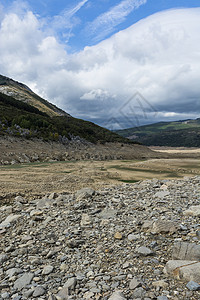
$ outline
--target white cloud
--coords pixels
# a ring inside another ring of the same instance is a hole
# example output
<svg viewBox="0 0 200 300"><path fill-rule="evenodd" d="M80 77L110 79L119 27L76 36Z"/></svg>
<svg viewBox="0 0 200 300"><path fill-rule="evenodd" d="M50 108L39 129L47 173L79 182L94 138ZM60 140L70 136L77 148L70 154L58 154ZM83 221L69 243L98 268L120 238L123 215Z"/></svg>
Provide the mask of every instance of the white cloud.
<svg viewBox="0 0 200 300"><path fill-rule="evenodd" d="M131 12L147 2L147 0L124 0L115 6L111 8L106 12L100 15L92 22L87 25L85 29L86 34L93 38L94 41L100 41L111 33L112 33L115 28L118 24L122 23Z"/></svg>
<svg viewBox="0 0 200 300"><path fill-rule="evenodd" d="M87 47L79 53L68 55L62 45L51 35L40 26L40 20L30 11L23 14L10 13L4 14L0 27L0 73L11 77L28 85L42 96L61 107L74 116L92 120L100 124L106 124L113 117L119 127L135 125L152 121L167 120L168 118L177 119L199 116L200 110L200 87L199 83L200 73L200 8L165 11L151 16L118 33L110 38L92 47ZM132 97L137 90L143 98ZM127 99L131 100L127 105Z"/></svg>
<svg viewBox="0 0 200 300"><path fill-rule="evenodd" d="M81 21L76 17L76 13L89 1L87 0L82 0L73 6L64 10L58 15L54 16L53 20L49 23L51 23L50 25L55 32L57 31L62 32L62 33L65 38L65 39L67 43L72 35L73 37L72 29Z"/></svg>

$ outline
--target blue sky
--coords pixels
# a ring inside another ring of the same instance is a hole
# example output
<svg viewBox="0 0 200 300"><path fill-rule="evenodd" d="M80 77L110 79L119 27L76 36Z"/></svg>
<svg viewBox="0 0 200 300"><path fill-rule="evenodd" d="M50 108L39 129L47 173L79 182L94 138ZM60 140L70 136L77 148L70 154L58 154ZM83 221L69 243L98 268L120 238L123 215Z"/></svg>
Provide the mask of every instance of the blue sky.
<svg viewBox="0 0 200 300"><path fill-rule="evenodd" d="M199 117L200 109L199 67L200 55L200 5L199 0L156 0L106 0L96 1L92 0L58 1L53 0L45 1L1 0L0 5L0 73L27 84L37 93L69 112L74 116L89 120L107 127L124 128L164 120L174 120Z"/></svg>
<svg viewBox="0 0 200 300"><path fill-rule="evenodd" d="M125 0L121 1L111 0L102 0L98 1L92 0L75 0L71 1L61 0L57 1L53 0L46 1L42 0L39 1L35 0L23 1L3 0L2 3L5 9L12 9L13 3L22 3L35 14L46 20L46 26L52 27L52 29L59 40L67 46L68 51L72 52L79 51L86 46L91 46L109 37L120 30L124 30L138 21L157 12L169 9L180 8L199 7L199 0L140 0L136 1L132 0ZM117 12L109 16L109 12L115 11ZM96 30L93 30L95 26Z"/></svg>

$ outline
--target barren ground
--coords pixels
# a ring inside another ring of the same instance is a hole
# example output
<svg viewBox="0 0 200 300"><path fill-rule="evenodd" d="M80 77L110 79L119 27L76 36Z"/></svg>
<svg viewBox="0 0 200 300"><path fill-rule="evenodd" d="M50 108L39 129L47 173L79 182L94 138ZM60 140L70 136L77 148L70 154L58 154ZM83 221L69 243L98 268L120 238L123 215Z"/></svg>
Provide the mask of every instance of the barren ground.
<svg viewBox="0 0 200 300"><path fill-rule="evenodd" d="M182 178L185 176L192 176L200 174L200 160L192 158L180 159L160 159L138 160L123 160L101 161L75 161L53 162L45 162L26 164L20 164L4 166L0 166L0 198L2 203L14 198L15 195L26 195L26 198L33 198L53 192L72 192L84 187L93 187L94 189L98 189L104 186L128 183L132 183L136 181L155 178L161 179L174 178Z"/></svg>

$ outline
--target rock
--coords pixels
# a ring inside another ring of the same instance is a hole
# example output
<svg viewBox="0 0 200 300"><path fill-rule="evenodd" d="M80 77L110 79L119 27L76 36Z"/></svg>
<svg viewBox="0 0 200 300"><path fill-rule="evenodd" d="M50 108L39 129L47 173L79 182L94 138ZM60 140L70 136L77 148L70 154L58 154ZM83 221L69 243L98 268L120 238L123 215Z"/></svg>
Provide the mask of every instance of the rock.
<svg viewBox="0 0 200 300"><path fill-rule="evenodd" d="M1 297L4 299L10 299L10 294L7 292L3 293L2 292Z"/></svg>
<svg viewBox="0 0 200 300"><path fill-rule="evenodd" d="M8 269L6 272L6 275L10 277L11 277L20 273L22 273L22 269L18 268L10 268L12 269Z"/></svg>
<svg viewBox="0 0 200 300"><path fill-rule="evenodd" d="M186 286L189 290L194 291L200 290L200 284L198 284L198 283L193 281L189 281Z"/></svg>
<svg viewBox="0 0 200 300"><path fill-rule="evenodd" d="M200 245L198 245L194 243L180 242L176 242L174 245L172 252L172 259L175 260L187 260L200 261Z"/></svg>
<svg viewBox="0 0 200 300"><path fill-rule="evenodd" d="M166 289L167 288L169 284L165 281L163 280L158 280L160 281L156 281L151 284L155 287Z"/></svg>
<svg viewBox="0 0 200 300"><path fill-rule="evenodd" d="M5 254L0 254L0 265L1 265L8 260L8 256Z"/></svg>
<svg viewBox="0 0 200 300"><path fill-rule="evenodd" d="M84 188L76 192L75 197L78 198L79 198L79 200L85 197L90 197L94 195L95 194L95 190L90 188Z"/></svg>
<svg viewBox="0 0 200 300"><path fill-rule="evenodd" d="M80 224L82 226L87 226L91 224L91 217L87 214L82 214L82 218Z"/></svg>
<svg viewBox="0 0 200 300"><path fill-rule="evenodd" d="M154 253L152 250L144 246L140 246L142 247L137 248L137 250L136 250L138 254L142 255L143 256L147 256L155 254Z"/></svg>
<svg viewBox="0 0 200 300"><path fill-rule="evenodd" d="M141 286L141 281L140 281L135 277L130 281L129 285L129 289L131 290L135 290L134 289Z"/></svg>
<svg viewBox="0 0 200 300"><path fill-rule="evenodd" d="M177 231L178 227L176 223L170 221L159 220L155 222L154 221L152 228L151 227L151 232L158 234L161 233L161 234L166 233L173 233Z"/></svg>
<svg viewBox="0 0 200 300"><path fill-rule="evenodd" d="M121 240L123 236L122 235L120 232L116 232L114 235L114 238L117 239Z"/></svg>
<svg viewBox="0 0 200 300"><path fill-rule="evenodd" d="M67 287L63 287L56 296L56 299L59 300L68 300L68 288Z"/></svg>
<svg viewBox="0 0 200 300"><path fill-rule="evenodd" d="M67 288L71 290L74 290L77 283L77 279L74 277L69 279L68 279L66 283L64 284L64 288Z"/></svg>
<svg viewBox="0 0 200 300"><path fill-rule="evenodd" d="M178 279L190 281L200 282L200 262L193 261L175 260L171 260L167 262L167 263L164 270L164 273L171 275Z"/></svg>
<svg viewBox="0 0 200 300"><path fill-rule="evenodd" d="M0 224L0 228L3 227L8 227L12 224L16 222L21 216L22 215L16 215L12 214L10 215Z"/></svg>
<svg viewBox="0 0 200 300"><path fill-rule="evenodd" d="M118 291L114 292L108 300L125 300L126 299L121 291Z"/></svg>
<svg viewBox="0 0 200 300"><path fill-rule="evenodd" d="M34 290L33 294L33 298L34 296L35 298L41 296L43 296L45 293L45 289L41 286L37 286Z"/></svg>
<svg viewBox="0 0 200 300"><path fill-rule="evenodd" d="M196 205L198 206L192 206L188 209L183 212L184 215L187 216L192 216L199 217L200 215L200 205Z"/></svg>
<svg viewBox="0 0 200 300"><path fill-rule="evenodd" d="M30 284L30 283L32 280L34 276L34 274L32 273L24 273L21 277L16 280L14 284L14 289L21 290L29 284Z"/></svg>
<svg viewBox="0 0 200 300"><path fill-rule="evenodd" d="M51 273L53 271L54 267L50 265L46 265L48 266L45 266L42 272L42 275L47 275Z"/></svg>
<svg viewBox="0 0 200 300"><path fill-rule="evenodd" d="M157 300L168 300L168 297L166 296L159 296L158 295Z"/></svg>
<svg viewBox="0 0 200 300"><path fill-rule="evenodd" d="M133 299L142 298L143 298L146 292L142 287L139 287L135 289L133 293Z"/></svg>

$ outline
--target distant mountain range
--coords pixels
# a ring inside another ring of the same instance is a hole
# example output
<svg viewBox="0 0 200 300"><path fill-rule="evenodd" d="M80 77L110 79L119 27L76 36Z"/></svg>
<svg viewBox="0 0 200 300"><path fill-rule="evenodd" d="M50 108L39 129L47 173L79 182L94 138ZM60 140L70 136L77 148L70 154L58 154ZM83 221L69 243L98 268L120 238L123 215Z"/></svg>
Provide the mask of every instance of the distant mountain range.
<svg viewBox="0 0 200 300"><path fill-rule="evenodd" d="M184 120L169 122L161 122L153 124L137 127L130 128L121 130L114 131L122 136L141 143L148 146L159 146L182 147L200 147L200 118L195 120L187 119L189 120Z"/></svg>
<svg viewBox="0 0 200 300"><path fill-rule="evenodd" d="M5 135L22 136L26 138L30 138L34 137L41 138L48 141L50 140L63 142L79 137L80 140L87 141L93 143L120 142L121 143L133 143L133 142L93 123L79 119L74 118L51 103L32 92L30 88L25 85L7 77L0 75L0 135Z"/></svg>

